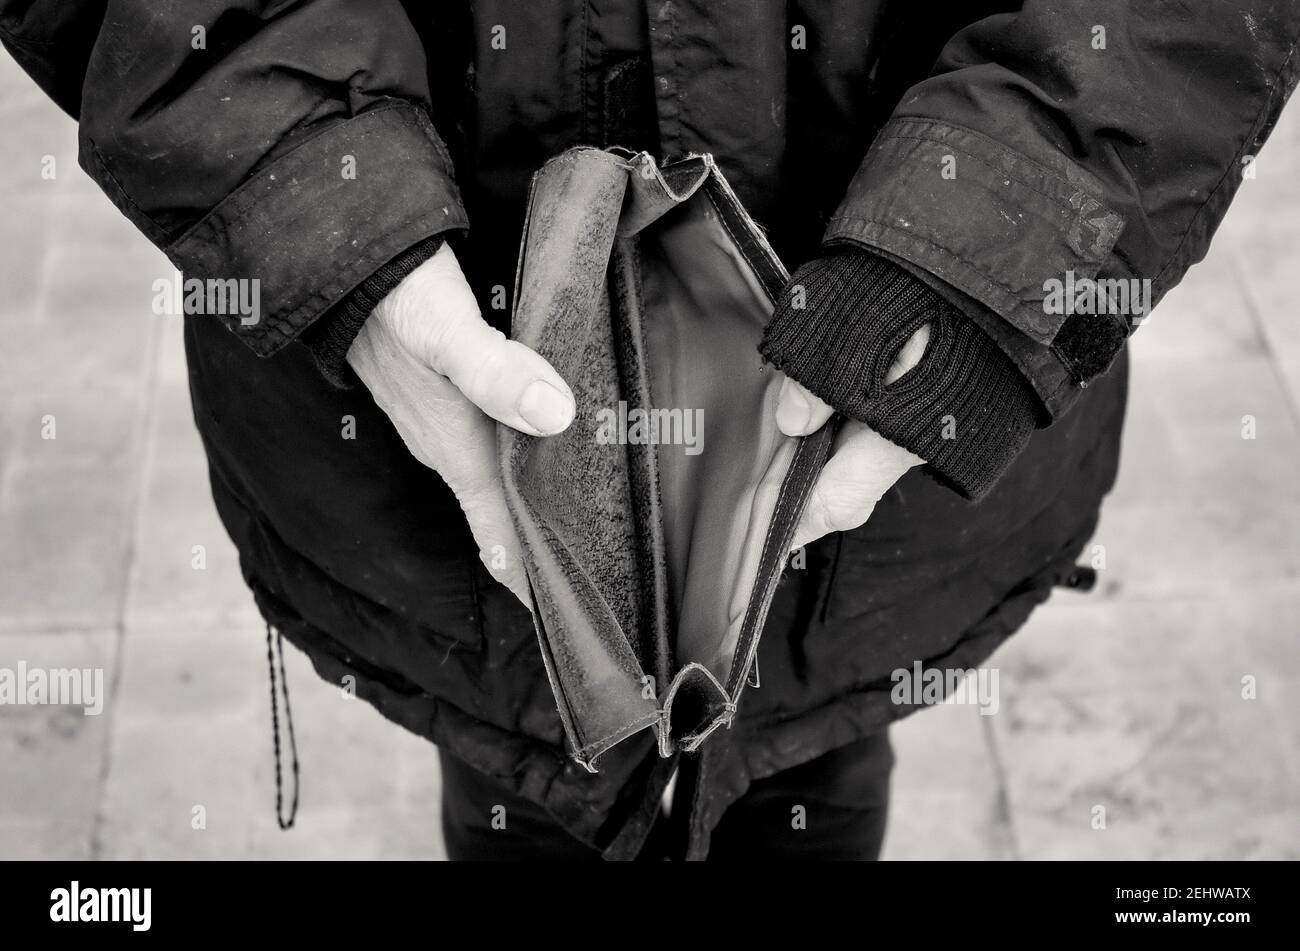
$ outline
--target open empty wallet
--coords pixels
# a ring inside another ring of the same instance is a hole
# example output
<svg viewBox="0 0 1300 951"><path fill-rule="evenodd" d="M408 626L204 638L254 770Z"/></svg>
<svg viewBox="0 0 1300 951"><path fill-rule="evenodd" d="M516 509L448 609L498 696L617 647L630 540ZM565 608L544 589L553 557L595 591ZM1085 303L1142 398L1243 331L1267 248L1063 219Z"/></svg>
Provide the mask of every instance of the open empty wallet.
<svg viewBox="0 0 1300 951"><path fill-rule="evenodd" d="M573 757L593 773L600 754L642 729L656 730L661 756L695 749L719 726L730 725L746 682L757 685L757 644L802 508L832 446L838 417L810 437L787 438L774 423L782 375L763 362L756 348L788 273L707 154L659 167L650 155L579 147L551 159L533 178L517 277L512 336L547 358L574 390L577 418L564 434L537 439L501 425L499 439L507 501L524 547L540 647Z"/></svg>

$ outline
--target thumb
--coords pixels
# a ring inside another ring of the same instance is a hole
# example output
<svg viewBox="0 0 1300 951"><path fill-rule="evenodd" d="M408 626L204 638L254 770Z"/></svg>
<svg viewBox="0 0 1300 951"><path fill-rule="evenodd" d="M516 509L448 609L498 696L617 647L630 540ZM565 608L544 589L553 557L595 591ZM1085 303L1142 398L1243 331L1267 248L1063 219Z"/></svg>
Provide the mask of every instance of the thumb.
<svg viewBox="0 0 1300 951"><path fill-rule="evenodd" d="M803 436L811 434L821 428L834 412L831 407L796 381L787 377L783 382L777 403L776 420L779 429L787 436Z"/></svg>
<svg viewBox="0 0 1300 951"><path fill-rule="evenodd" d="M529 347L512 340L485 322L450 246L444 244L437 253L407 278L416 279L406 293L397 295L397 328L413 355L437 372L447 377L466 397L488 416L529 435L552 435L567 429L577 411L572 391L551 364Z"/></svg>

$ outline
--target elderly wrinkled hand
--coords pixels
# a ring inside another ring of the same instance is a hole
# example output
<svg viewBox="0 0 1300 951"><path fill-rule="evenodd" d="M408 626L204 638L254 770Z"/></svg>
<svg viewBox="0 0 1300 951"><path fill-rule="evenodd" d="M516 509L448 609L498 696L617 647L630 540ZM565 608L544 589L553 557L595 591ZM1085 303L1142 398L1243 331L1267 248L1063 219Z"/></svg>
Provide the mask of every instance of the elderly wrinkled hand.
<svg viewBox="0 0 1300 951"><path fill-rule="evenodd" d="M372 312L348 352L348 362L392 422L413 455L440 475L456 495L488 570L528 606L528 587L519 543L505 500L500 471L494 420L536 437L563 432L574 421L575 401L567 384L543 357L486 324L451 247L444 244L436 254L406 277Z"/></svg>
<svg viewBox="0 0 1300 951"><path fill-rule="evenodd" d="M852 530L865 523L879 500L907 471L925 461L913 453L887 440L861 421L847 420L837 436L833 452L812 490L791 546L797 549L831 532ZM786 378L780 394L776 416L778 426L786 435L801 436L810 434L821 428L835 412L829 405L792 379ZM926 325L918 329L899 352L886 378L886 384L894 382L919 363L929 340L930 327Z"/></svg>

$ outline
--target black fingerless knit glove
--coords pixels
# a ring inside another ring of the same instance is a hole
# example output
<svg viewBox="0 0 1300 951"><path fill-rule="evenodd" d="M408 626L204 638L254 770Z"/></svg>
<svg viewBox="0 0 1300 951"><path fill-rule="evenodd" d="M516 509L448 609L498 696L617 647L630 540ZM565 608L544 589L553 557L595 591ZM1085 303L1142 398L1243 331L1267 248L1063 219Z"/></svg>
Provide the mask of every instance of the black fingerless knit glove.
<svg viewBox="0 0 1300 951"><path fill-rule="evenodd" d="M887 259L860 249L835 249L797 269L779 300L760 347L761 355L840 412L869 425L886 438L922 457L936 474L966 497L979 498L986 494L1026 444L1037 423L1041 404L1030 384L987 333L923 282ZM919 364L893 384L883 382L902 346L927 322L931 325L929 344Z"/></svg>

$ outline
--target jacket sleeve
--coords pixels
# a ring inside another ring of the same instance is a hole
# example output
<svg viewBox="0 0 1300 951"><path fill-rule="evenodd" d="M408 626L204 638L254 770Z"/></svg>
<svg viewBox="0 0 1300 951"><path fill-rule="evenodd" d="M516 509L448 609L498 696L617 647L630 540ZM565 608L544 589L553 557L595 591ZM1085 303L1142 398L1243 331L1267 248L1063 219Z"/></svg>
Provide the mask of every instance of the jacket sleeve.
<svg viewBox="0 0 1300 951"><path fill-rule="evenodd" d="M222 319L260 355L280 349L382 267L436 234L468 227L447 150L432 126L424 49L399 0L195 0L182 4L141 0L0 2L0 39L38 83L79 120L80 164L116 204L189 278L257 280L259 311L254 321L236 314Z"/></svg>
<svg viewBox="0 0 1300 951"><path fill-rule="evenodd" d="M866 247L914 273L976 320L1032 382L1051 418L1066 410L1086 382L1104 371L1144 314L1130 306L1127 313L1070 313L1057 291L1087 281L1149 282L1149 304L1157 302L1207 250L1208 243L1296 82L1300 6L1291 0L1185 3L1168 0L1026 0L1016 12L987 17L962 30L945 46L930 76L908 91L871 147L828 228L826 242Z"/></svg>

